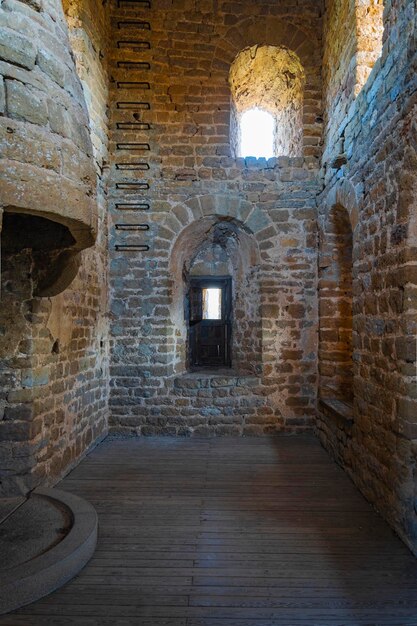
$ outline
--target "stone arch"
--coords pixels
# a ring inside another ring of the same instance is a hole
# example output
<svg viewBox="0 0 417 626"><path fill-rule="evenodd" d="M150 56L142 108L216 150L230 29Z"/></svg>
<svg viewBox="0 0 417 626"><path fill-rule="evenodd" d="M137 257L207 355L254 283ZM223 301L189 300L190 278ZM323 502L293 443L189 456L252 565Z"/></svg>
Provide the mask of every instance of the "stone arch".
<svg viewBox="0 0 417 626"><path fill-rule="evenodd" d="M247 18L238 22L228 30L218 44L214 53L213 64L223 67L225 63L230 65L238 53L244 48L259 45L283 46L295 52L300 59L304 67L308 67L319 61L319 50L315 47L312 35L292 24L279 18L257 16L256 18Z"/></svg>
<svg viewBox="0 0 417 626"><path fill-rule="evenodd" d="M241 224L243 229L252 234L258 242L263 242L273 238L277 233L276 228L268 214L236 194L208 194L190 198L183 204L175 205L162 225L172 231L171 252L175 244L176 239L185 227L200 219L211 216L216 216L220 219L231 219Z"/></svg>
<svg viewBox="0 0 417 626"><path fill-rule="evenodd" d="M259 280L260 255L258 242L253 231L240 219L224 213L213 212L214 205L209 209L209 202L197 204L191 200L187 207L193 217L184 227L180 229L171 248L169 263L170 287L171 301L170 312L175 348L174 352L173 373L177 374L187 370L187 330L186 314L188 281L194 261L210 249L223 247L227 254L232 250L227 273L232 277L234 314L233 319L233 334L235 341L232 351L232 361L235 368L244 373L260 373L261 351Z"/></svg>

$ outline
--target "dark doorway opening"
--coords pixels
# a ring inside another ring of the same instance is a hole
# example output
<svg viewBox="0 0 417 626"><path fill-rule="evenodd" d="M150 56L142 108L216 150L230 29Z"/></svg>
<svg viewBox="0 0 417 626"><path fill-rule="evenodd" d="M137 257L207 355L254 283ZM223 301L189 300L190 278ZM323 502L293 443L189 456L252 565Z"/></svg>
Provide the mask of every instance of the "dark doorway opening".
<svg viewBox="0 0 417 626"><path fill-rule="evenodd" d="M190 362L191 367L198 367L203 366L207 367L230 366L231 362L230 348L231 344L231 277L199 277L190 279L189 304L189 328Z"/></svg>

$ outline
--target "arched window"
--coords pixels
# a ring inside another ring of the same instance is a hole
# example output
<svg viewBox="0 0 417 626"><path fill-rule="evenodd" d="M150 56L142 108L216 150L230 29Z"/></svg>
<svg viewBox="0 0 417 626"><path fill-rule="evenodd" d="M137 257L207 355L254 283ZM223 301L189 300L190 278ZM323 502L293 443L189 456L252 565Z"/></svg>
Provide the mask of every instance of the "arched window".
<svg viewBox="0 0 417 626"><path fill-rule="evenodd" d="M357 95L365 84L375 63L380 56L382 51L384 25L383 24L383 18L384 0L355 0L356 38L357 47L356 56L356 78L355 95Z"/></svg>
<svg viewBox="0 0 417 626"><path fill-rule="evenodd" d="M303 105L304 71L297 55L287 48L264 45L246 48L239 53L232 64L229 77L232 98L231 117L231 142L234 155L243 157L302 156L303 140L303 123L302 119Z"/></svg>

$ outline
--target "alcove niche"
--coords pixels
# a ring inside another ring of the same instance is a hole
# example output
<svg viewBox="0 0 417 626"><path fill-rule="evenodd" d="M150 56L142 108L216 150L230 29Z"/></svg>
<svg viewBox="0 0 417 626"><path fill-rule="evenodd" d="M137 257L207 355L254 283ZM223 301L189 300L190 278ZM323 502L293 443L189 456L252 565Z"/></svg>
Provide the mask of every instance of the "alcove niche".
<svg viewBox="0 0 417 626"><path fill-rule="evenodd" d="M210 216L191 223L182 231L175 243L171 255L170 270L172 289L171 317L174 327L175 344L174 373L178 375L191 369L190 355L190 284L200 277L217 279L221 277L231 279L231 324L230 359L231 371L241 374L259 374L261 370L261 319L259 285L259 252L257 243L253 236L238 220L216 216Z"/></svg>
<svg viewBox="0 0 417 626"><path fill-rule="evenodd" d="M231 92L231 110L230 133L232 151L235 157L264 156L285 156L296 157L302 155L303 145L303 95L305 79L304 69L296 53L283 46L255 45L244 49L237 55L230 68L229 81ZM256 136L272 134L271 150L270 154L247 154L251 142L246 139L251 132ZM254 114L259 118L258 123Z"/></svg>
<svg viewBox="0 0 417 626"><path fill-rule="evenodd" d="M352 303L353 295L353 232L349 214L346 208L339 204L335 204L331 209L326 219L321 248L322 258L320 270L320 299L321 303L320 328L320 398L328 400L339 400L352 407L353 401L353 376L352 339L353 317Z"/></svg>

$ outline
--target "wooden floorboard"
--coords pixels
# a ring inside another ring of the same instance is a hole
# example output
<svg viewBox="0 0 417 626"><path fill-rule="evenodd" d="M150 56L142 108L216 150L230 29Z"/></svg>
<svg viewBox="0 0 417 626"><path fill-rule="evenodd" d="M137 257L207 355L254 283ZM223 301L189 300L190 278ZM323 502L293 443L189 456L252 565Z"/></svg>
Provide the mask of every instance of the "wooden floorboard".
<svg viewBox="0 0 417 626"><path fill-rule="evenodd" d="M359 494L344 473L329 458L313 437L193 439L168 438L106 439L59 486L88 499L96 507L99 517L99 541L95 555L78 577L53 594L0 620L0 626L351 626L417 626L417 560Z"/></svg>

